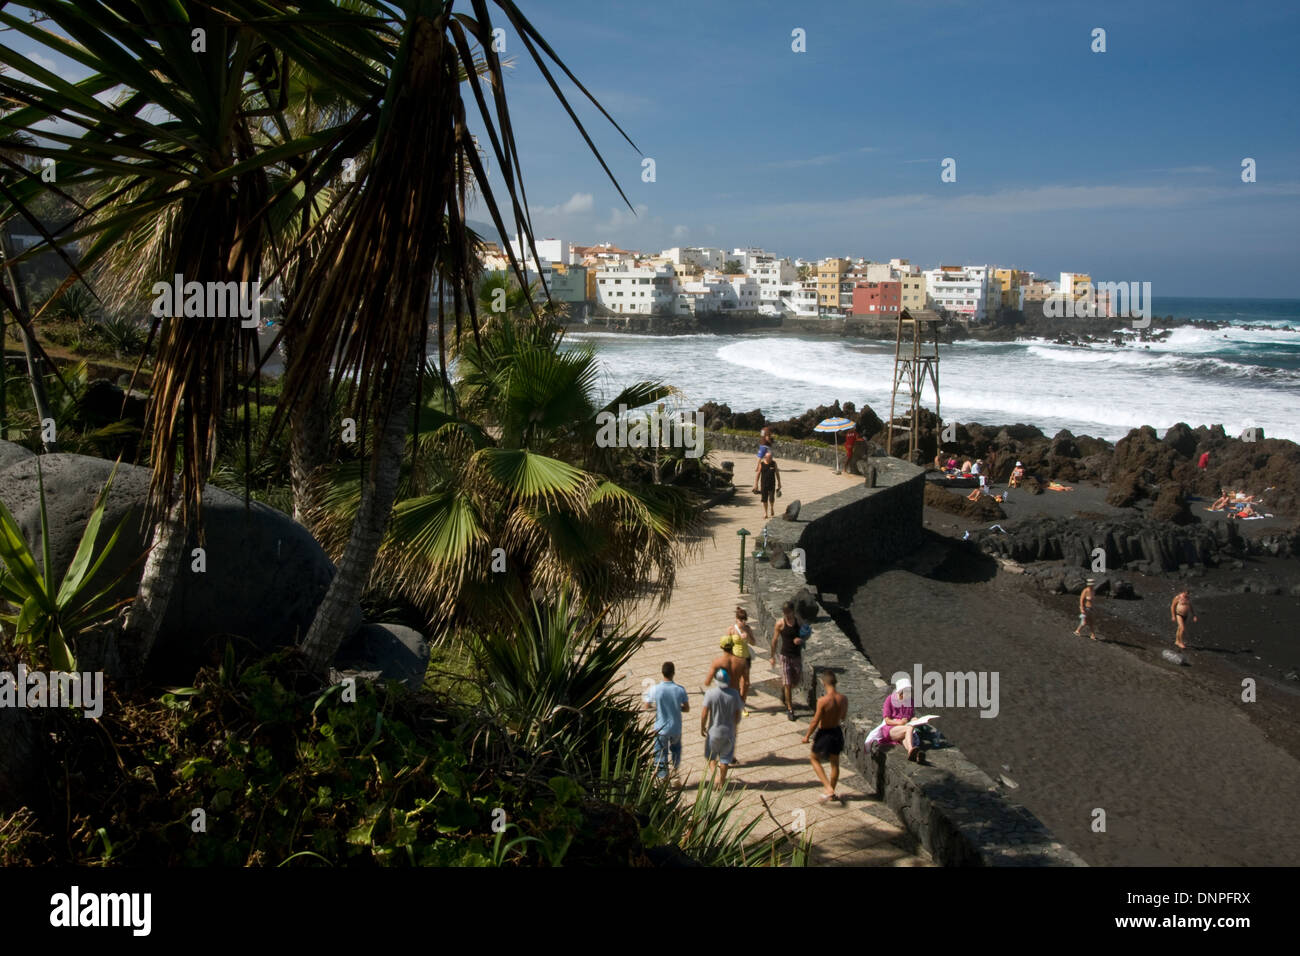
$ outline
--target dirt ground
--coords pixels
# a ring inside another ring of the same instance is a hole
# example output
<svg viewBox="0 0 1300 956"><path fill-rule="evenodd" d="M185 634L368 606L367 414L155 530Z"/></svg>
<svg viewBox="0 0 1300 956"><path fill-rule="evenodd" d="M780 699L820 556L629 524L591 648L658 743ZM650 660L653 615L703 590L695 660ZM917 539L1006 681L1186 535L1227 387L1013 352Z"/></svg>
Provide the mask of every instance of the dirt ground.
<svg viewBox="0 0 1300 956"><path fill-rule="evenodd" d="M946 737L996 780L1010 797L1028 807L1089 863L1096 865L1294 865L1300 856L1300 682L1286 676L1300 667L1300 599L1286 592L1300 577L1300 560L1268 558L1247 562L1242 569L1211 569L1191 581L1198 622L1189 633L1188 666L1176 666L1159 657L1173 642L1168 603L1183 581L1128 573L1139 599L1098 601L1099 643L1075 636L1077 596L1052 594L957 544L966 526L951 515L926 509L929 543L904 564L839 587L830 610L886 677L900 670L998 672L999 713L984 719L976 707L932 708ZM1104 489L1076 486L1076 492L1013 497L1008 521L1036 514L1119 514L1104 503ZM1242 581L1277 582L1282 594L1233 593ZM1254 681L1256 701L1243 702L1243 680Z"/></svg>

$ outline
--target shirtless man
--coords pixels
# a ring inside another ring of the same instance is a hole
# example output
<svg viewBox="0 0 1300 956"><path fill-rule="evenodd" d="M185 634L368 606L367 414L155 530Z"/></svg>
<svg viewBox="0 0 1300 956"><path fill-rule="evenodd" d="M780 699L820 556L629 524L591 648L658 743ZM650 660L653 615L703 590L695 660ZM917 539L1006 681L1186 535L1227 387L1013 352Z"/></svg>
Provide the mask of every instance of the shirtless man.
<svg viewBox="0 0 1300 956"><path fill-rule="evenodd" d="M1093 608L1095 579L1088 577L1085 587L1080 595L1079 604L1079 623L1074 632L1074 636L1082 636L1080 632L1086 626L1089 630L1091 640L1097 640L1093 619Z"/></svg>
<svg viewBox="0 0 1300 956"><path fill-rule="evenodd" d="M709 687L720 669L724 669L729 676L730 686L738 690L737 686L739 674L744 674L746 685L745 690L748 691L749 660L733 654L731 650L734 639L729 634L722 639L721 645L723 652L711 662L709 672L704 683L704 687Z"/></svg>
<svg viewBox="0 0 1300 956"><path fill-rule="evenodd" d="M808 731L801 740L806 744L815 731L810 758L810 762L825 792L819 802L839 800L842 806L843 798L836 795L835 788L839 778L839 758L844 746L842 722L846 717L848 706L847 698L836 690L837 677L833 671L827 670L820 674L826 693L819 698ZM831 772L828 778L822 764L823 757L831 763Z"/></svg>
<svg viewBox="0 0 1300 956"><path fill-rule="evenodd" d="M1171 619L1177 626L1175 640L1176 646L1182 649L1186 648L1185 638L1188 615L1192 615L1192 622L1198 622L1198 618L1194 615L1190 597L1190 588L1186 588L1174 597L1170 605Z"/></svg>

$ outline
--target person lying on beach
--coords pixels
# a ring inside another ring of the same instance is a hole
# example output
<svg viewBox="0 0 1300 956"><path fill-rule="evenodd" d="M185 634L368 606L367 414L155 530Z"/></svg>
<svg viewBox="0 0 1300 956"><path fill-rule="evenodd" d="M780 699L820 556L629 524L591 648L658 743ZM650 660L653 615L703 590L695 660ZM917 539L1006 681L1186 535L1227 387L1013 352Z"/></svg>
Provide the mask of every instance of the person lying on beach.
<svg viewBox="0 0 1300 956"><path fill-rule="evenodd" d="M1245 518L1260 517L1259 513L1255 511L1249 503L1243 506L1234 508L1229 512L1232 518Z"/></svg>
<svg viewBox="0 0 1300 956"><path fill-rule="evenodd" d="M1221 511L1225 509L1229 503L1230 499L1226 491L1222 496L1215 501L1210 507L1205 510L1209 511Z"/></svg>
<svg viewBox="0 0 1300 956"><path fill-rule="evenodd" d="M1171 619L1177 626L1175 638L1176 646L1182 649L1186 648L1185 640L1187 624L1187 619L1190 615L1193 622L1198 622L1198 618L1194 615L1190 595L1190 588L1186 588L1174 597L1170 605Z"/></svg>
<svg viewBox="0 0 1300 956"><path fill-rule="evenodd" d="M1025 470L1022 462L1017 461L1014 469L1011 474L1009 482L1009 486L1016 489L1025 478Z"/></svg>

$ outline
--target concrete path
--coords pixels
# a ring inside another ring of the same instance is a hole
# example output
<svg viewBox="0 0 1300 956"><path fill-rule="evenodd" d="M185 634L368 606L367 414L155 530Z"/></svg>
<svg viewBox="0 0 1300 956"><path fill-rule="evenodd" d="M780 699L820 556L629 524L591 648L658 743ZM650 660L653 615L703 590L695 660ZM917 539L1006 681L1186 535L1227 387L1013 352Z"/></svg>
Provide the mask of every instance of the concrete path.
<svg viewBox="0 0 1300 956"><path fill-rule="evenodd" d="M741 763L730 770L727 788L741 799L734 812L739 823L760 815L755 837L777 830L773 817L791 831L803 824L812 842L811 865L931 865L924 851L917 850L892 811L873 797L870 785L845 765L837 788L845 804L817 802L822 790L808 761L810 746L800 741L811 720L811 711L796 709L797 722L790 723L782 706L780 678L769 667L770 633L756 634L757 648L751 671L754 684L748 701L751 714L740 722L735 755ZM762 505L746 482L752 468L741 453L718 452L718 460L736 460L738 492L732 501L710 509L699 551L679 565L676 588L667 609L639 608L637 618L660 621L656 635L634 658L624 679L628 690L640 694L648 683L660 680L663 661L674 661L677 681L689 691L691 711L683 717L682 779L691 791L707 770L699 728L703 680L740 603L755 617L751 596L739 592L739 528L750 530L746 551L750 551L764 524ZM796 498L805 503L840 490L862 478L835 474L829 466L781 461L783 497L777 501L780 508Z"/></svg>

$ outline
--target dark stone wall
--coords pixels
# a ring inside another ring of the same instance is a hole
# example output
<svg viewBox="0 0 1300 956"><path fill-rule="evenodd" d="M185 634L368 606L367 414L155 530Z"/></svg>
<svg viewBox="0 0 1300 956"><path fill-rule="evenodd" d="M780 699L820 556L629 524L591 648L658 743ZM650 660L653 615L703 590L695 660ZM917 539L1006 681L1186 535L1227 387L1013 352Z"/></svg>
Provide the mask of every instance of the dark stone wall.
<svg viewBox="0 0 1300 956"><path fill-rule="evenodd" d="M767 561L747 562L747 582L755 608L760 646L767 648L783 602L792 599L814 631L805 651L802 680L793 697L808 707L815 705L819 671L832 669L849 704L843 760L865 778L938 864L949 866L991 865L1084 866L1084 861L1061 843L1029 811L1003 797L993 780L953 746L927 752L928 765L907 763L902 746L887 747L879 758L871 758L863 745L880 720L889 685L817 603L811 582L834 576L845 562L886 562L907 552L922 539L923 471L897 459L872 458L878 472L878 488L859 485L810 504L796 523L777 519L768 523L769 541L806 550L806 572L777 568Z"/></svg>

